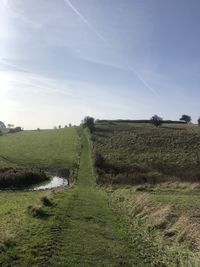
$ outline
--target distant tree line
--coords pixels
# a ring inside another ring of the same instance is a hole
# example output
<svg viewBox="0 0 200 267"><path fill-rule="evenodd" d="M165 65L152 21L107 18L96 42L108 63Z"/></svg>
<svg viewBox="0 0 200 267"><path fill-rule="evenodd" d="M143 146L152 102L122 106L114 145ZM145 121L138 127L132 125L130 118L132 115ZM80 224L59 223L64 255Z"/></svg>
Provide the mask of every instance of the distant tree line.
<svg viewBox="0 0 200 267"><path fill-rule="evenodd" d="M121 119L117 120L101 120L97 119L96 122L95 119L93 117L87 116L83 119L82 124L83 127L87 127L92 133L95 129L95 122L99 123L139 123L151 123L157 127L161 126L163 124L188 124L192 122L191 116L184 114L181 117L178 121L172 120L163 120L163 118L155 114L155 115L150 118L150 120L125 120ZM199 126L200 126L200 116L197 121Z"/></svg>
<svg viewBox="0 0 200 267"><path fill-rule="evenodd" d="M17 127L9 129L9 132L7 133L15 133L23 131L22 127Z"/></svg>

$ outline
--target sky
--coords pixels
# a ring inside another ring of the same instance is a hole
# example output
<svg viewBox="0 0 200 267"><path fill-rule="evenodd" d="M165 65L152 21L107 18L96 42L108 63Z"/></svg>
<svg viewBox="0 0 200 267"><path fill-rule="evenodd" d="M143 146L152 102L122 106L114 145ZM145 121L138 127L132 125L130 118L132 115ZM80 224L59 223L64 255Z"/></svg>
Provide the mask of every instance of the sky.
<svg viewBox="0 0 200 267"><path fill-rule="evenodd" d="M200 0L194 0L55 0L0 0L0 120L26 129L49 128L70 123L79 124L84 117L88 115L98 119L147 119L156 114L166 119L179 119L182 114L190 114L195 122L200 115L200 28Z"/></svg>

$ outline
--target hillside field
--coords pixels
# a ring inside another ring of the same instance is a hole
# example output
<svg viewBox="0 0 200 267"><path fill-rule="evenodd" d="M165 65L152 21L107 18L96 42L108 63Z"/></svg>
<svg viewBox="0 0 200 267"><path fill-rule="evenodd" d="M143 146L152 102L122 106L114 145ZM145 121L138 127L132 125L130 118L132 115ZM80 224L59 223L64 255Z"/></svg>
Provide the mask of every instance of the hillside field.
<svg viewBox="0 0 200 267"><path fill-rule="evenodd" d="M97 170L99 173L99 183L129 184L152 183L171 181L180 181L193 182L200 181L200 127L188 125L165 125L157 128L149 124L124 124L116 123L114 124L96 124L96 130L92 136L95 146L95 158Z"/></svg>
<svg viewBox="0 0 200 267"><path fill-rule="evenodd" d="M96 125L96 129L92 136L94 151L93 155L97 173L97 180L100 185L104 186L110 195L111 201L114 205L118 207L120 213L126 216L128 221L134 225L143 224L147 232L157 229L158 240L165 240L172 245L176 244L185 247L198 254L200 251L200 208L200 127L189 125L165 125L157 128L149 124L138 124L102 123ZM187 265L183 264L183 266L200 266L199 258L195 256L191 262L189 258Z"/></svg>
<svg viewBox="0 0 200 267"><path fill-rule="evenodd" d="M21 166L25 166L43 168L47 169L50 168L70 168L78 164L78 159L80 148L80 144L79 137L75 128L73 127L69 128L56 130L24 131L13 134L8 134L1 136L0 141L0 167Z"/></svg>
<svg viewBox="0 0 200 267"><path fill-rule="evenodd" d="M0 168L9 167L37 167L45 170L66 169L77 169L76 177L69 187L34 192L22 191L0 191L0 266L12 266L107 266L168 267L199 266L200 237L200 193L198 155L200 144L200 128L187 125L166 125L156 128L148 124L96 124L96 129L92 135L85 129L77 127L55 130L28 131L0 136Z"/></svg>
<svg viewBox="0 0 200 267"><path fill-rule="evenodd" d="M52 235L50 228L59 223L60 217L55 218L55 214L61 209L63 204L59 201L70 198L70 194L63 195L63 189L58 189L56 194L52 190L33 192L0 192L0 265L3 266L17 266L22 266L22 257L24 266L30 266L28 261L32 262L32 258L43 253L42 248L49 240ZM0 168L17 166L42 168L49 170L57 170L61 168L69 169L78 167L80 154L80 139L75 128L67 128L67 129L36 131L25 131L14 134L7 134L0 137ZM44 198L50 199L54 201L52 205L58 205L58 209L51 209L51 203L48 207L43 200ZM47 219L38 219L41 216ZM38 212L38 217L36 213L34 216L34 212Z"/></svg>

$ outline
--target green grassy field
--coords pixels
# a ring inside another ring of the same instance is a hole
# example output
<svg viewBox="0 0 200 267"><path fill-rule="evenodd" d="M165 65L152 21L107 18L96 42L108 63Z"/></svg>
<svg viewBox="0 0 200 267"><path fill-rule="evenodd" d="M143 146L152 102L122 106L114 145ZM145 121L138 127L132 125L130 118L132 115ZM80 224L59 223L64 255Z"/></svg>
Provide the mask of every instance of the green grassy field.
<svg viewBox="0 0 200 267"><path fill-rule="evenodd" d="M191 251L195 252L190 242L182 242L176 233L172 236L168 235L177 230L172 228L171 221L175 229L181 227L175 224L182 215L194 216L198 222L199 210L199 193L198 184L186 183L184 188L182 183L172 181L161 184L132 185L126 181L127 169L130 176L131 166L135 164L133 146L130 150L131 138L127 139L127 135L136 137L135 131L139 131L140 142L142 132L148 130L150 139L153 134L153 139L160 138L163 129L154 129L148 126L143 127L130 125L99 126L99 128L92 137L92 146L91 146L88 133L80 128L71 128L60 130L38 131L29 131L0 137L0 146L2 155L1 167L17 165L40 167L49 169L60 168L72 168L79 163L78 179L70 187L36 192L0 192L0 266L111 266L158 266L195 266L194 261L198 264L196 256ZM100 153L105 160L107 169L100 170L102 177L98 177L101 183L108 177L112 179L112 185L101 187L96 184L95 170L92 164L92 147L95 153ZM129 168L124 168L119 182L114 183L118 169L125 166ZM148 152L148 146L146 146L145 157L152 155L152 147L150 147L151 153ZM167 226L162 228L163 222L156 218L164 218L167 222ZM194 136L199 135L198 128L194 128ZM180 146L176 155L181 156L182 151ZM191 224L185 219L185 225L191 228ZM186 129L188 134L193 133L193 129ZM110 173L110 167L114 168L114 172ZM194 190L188 186L194 186ZM156 135L154 130L158 130Z"/></svg>
<svg viewBox="0 0 200 267"><path fill-rule="evenodd" d="M62 208L63 193L59 193L61 190L57 190L55 194L52 189L47 191L33 192L0 192L0 266L30 266L29 264L36 255L42 255L42 247L46 246L46 242L50 240L52 233L51 228L60 222L60 217L56 215ZM18 166L44 168L49 170L65 169L70 169L78 166L80 154L80 138L75 128L68 128L68 129L37 131L26 131L15 134L8 134L0 137L0 167L9 167ZM50 196L53 201L53 206L45 205L42 201L44 196ZM42 217L33 215L30 211L41 212ZM64 196L67 200L71 193ZM55 197L58 192L59 197ZM58 206L58 211L54 208Z"/></svg>
<svg viewBox="0 0 200 267"><path fill-rule="evenodd" d="M91 158L91 151L88 139L88 135L84 134L82 138L82 147L83 147L78 176L78 181L72 187L41 192L0 192L0 257L0 266L95 266L127 266L155 266L155 256L158 262L164 262L158 254L157 246L144 239L136 230L129 228L129 224L121 218L121 215L111 209L107 193L103 189L96 187Z"/></svg>
<svg viewBox="0 0 200 267"><path fill-rule="evenodd" d="M76 130L73 126L72 128L53 130L29 131L24 131L14 134L8 134L0 137L0 167L17 166L27 166L45 168L70 168L77 164L78 160L78 154L80 150L80 144L78 135Z"/></svg>

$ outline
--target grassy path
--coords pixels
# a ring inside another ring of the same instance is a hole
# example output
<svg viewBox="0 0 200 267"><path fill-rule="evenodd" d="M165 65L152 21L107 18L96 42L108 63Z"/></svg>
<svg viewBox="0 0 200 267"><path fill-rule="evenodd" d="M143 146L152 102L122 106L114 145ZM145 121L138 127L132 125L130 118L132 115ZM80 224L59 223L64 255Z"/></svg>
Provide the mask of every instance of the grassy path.
<svg viewBox="0 0 200 267"><path fill-rule="evenodd" d="M70 200L68 200L65 215L61 231L58 233L59 245L49 261L47 265L50 266L145 266L144 263L139 264L137 255L134 255L132 247L128 245L124 236L123 229L120 221L109 207L106 193L95 186L94 175L93 177L90 155L90 147L86 135L83 138L83 150L81 158L78 183Z"/></svg>

